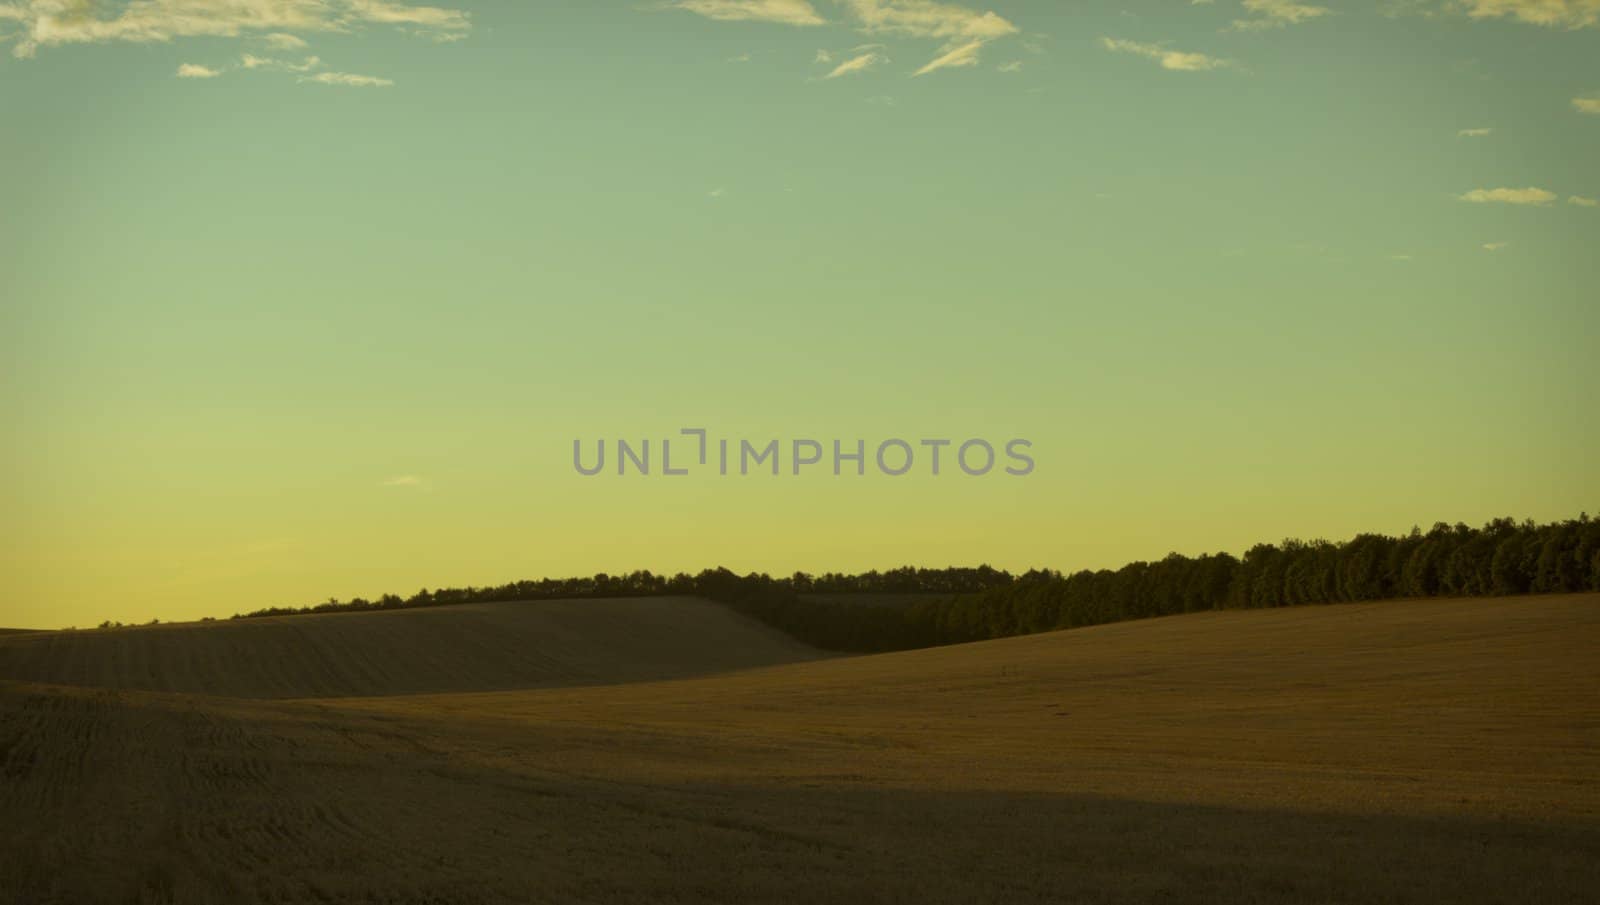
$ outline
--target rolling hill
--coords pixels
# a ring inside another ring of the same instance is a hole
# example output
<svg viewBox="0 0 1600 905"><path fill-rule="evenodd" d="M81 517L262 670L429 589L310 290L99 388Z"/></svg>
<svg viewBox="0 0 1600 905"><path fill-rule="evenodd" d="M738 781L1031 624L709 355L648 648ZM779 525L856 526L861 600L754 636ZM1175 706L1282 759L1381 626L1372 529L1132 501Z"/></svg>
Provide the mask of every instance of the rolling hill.
<svg viewBox="0 0 1600 905"><path fill-rule="evenodd" d="M407 613L298 618L323 664L354 650L366 666L337 683L379 687L387 697L253 700L0 681L0 884L0 903L362 902L419 903L801 902L1394 903L1585 902L1600 883L1600 594L1405 602L1200 613L902 653L821 659L756 633L794 663L619 684L614 654L640 626L584 617L564 643L592 658L534 672L471 672L481 687L540 677L566 686L396 696L398 669L380 672L373 633L420 633L444 651L480 620L533 619L526 611L457 607ZM296 683L217 639L247 627L225 624L169 630L170 643L210 651L175 676L270 692ZM149 653L100 663L98 676L124 688L150 673ZM655 639L658 664L677 646L710 658L706 642L685 633ZM682 605L632 614L690 627ZM749 626L691 607L709 627ZM580 667L608 684L578 685ZM54 647L81 662L93 649Z"/></svg>
<svg viewBox="0 0 1600 905"><path fill-rule="evenodd" d="M0 636L0 678L56 684L258 698L353 696L602 684L679 677L812 659L823 654L719 605L694 598L618 598L458 605L449 607L160 625L118 629L28 633Z"/></svg>

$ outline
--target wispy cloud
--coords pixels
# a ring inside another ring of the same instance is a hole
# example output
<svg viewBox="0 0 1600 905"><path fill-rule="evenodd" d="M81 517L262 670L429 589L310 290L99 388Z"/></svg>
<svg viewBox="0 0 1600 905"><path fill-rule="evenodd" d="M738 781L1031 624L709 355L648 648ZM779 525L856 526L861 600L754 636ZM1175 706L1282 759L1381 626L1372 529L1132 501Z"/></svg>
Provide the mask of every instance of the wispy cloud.
<svg viewBox="0 0 1600 905"><path fill-rule="evenodd" d="M424 487L428 484L423 477L412 474L407 474L389 478L383 481L381 486L390 487Z"/></svg>
<svg viewBox="0 0 1600 905"><path fill-rule="evenodd" d="M1294 2L1294 0L1242 0L1244 9L1251 14L1251 18L1237 19L1232 23L1231 28L1238 31L1257 31L1280 28L1329 15L1333 12L1326 7Z"/></svg>
<svg viewBox="0 0 1600 905"><path fill-rule="evenodd" d="M302 73L308 72L320 67L322 61L317 56L310 56L297 63L281 59L260 57L247 53L241 56L240 66L246 70L262 69Z"/></svg>
<svg viewBox="0 0 1600 905"><path fill-rule="evenodd" d="M1413 256L1410 254L1394 254L1389 256L1389 259L1398 262L1408 262L1413 260Z"/></svg>
<svg viewBox="0 0 1600 905"><path fill-rule="evenodd" d="M726 189L723 187L717 187L707 192L707 197L714 198L718 198L723 197L726 193Z"/></svg>
<svg viewBox="0 0 1600 905"><path fill-rule="evenodd" d="M1510 242L1490 242L1482 244L1481 248L1486 251L1491 252L1497 252L1509 246Z"/></svg>
<svg viewBox="0 0 1600 905"><path fill-rule="evenodd" d="M943 53L914 72L913 76L921 76L942 69L976 66L980 59L979 53L986 42L982 39L975 39L964 43L948 47Z"/></svg>
<svg viewBox="0 0 1600 905"><path fill-rule="evenodd" d="M888 57L876 50L869 50L837 64L823 79L832 79L847 75L863 72L878 65L888 62Z"/></svg>
<svg viewBox="0 0 1600 905"><path fill-rule="evenodd" d="M1017 73L1022 71L1024 67L1023 61L1011 61L1006 63L1001 64L997 67L997 71L1004 73Z"/></svg>
<svg viewBox="0 0 1600 905"><path fill-rule="evenodd" d="M324 62L317 56L308 56L297 62L280 58L266 57L246 53L241 55L237 63L219 67L185 63L179 67L178 76L185 78L213 78L233 69L301 74L311 73L321 68ZM299 79L302 81L316 81L332 84L370 84L347 79L367 79L342 73L324 73L317 76ZM387 80L378 79L370 83L393 84Z"/></svg>
<svg viewBox="0 0 1600 905"><path fill-rule="evenodd" d="M300 77L299 81L328 85L356 87L392 87L395 83L392 79L343 72L330 71Z"/></svg>
<svg viewBox="0 0 1600 905"><path fill-rule="evenodd" d="M914 72L915 77L944 69L969 67L978 64L983 46L994 40L1018 34L1020 30L1016 25L992 11L979 11L962 6L928 0L842 0L860 29L870 34L885 34L944 41L937 56Z"/></svg>
<svg viewBox="0 0 1600 905"><path fill-rule="evenodd" d="M372 23L415 26L425 29L435 29L445 32L457 32L469 28L468 14L460 10L421 5L415 6L383 0L344 0L361 20ZM288 2L304 2L304 0L288 0ZM260 2L260 0L245 0L245 2Z"/></svg>
<svg viewBox="0 0 1600 905"><path fill-rule="evenodd" d="M1570 205L1591 208L1596 207L1600 207L1600 200L1593 198L1574 195L1566 199Z"/></svg>
<svg viewBox="0 0 1600 905"><path fill-rule="evenodd" d="M1134 54L1158 61L1162 68L1175 71L1206 71L1232 67L1236 65L1228 60L1211 57L1204 54L1172 50L1160 44L1144 43L1106 37L1101 37L1100 42L1105 49L1113 52Z"/></svg>
<svg viewBox="0 0 1600 905"><path fill-rule="evenodd" d="M928 0L843 0L863 29L870 33L899 34L911 37L963 41L973 39L989 40L1016 34L1019 30L1015 25L992 11L979 12L965 7Z"/></svg>
<svg viewBox="0 0 1600 905"><path fill-rule="evenodd" d="M1545 205L1557 199L1556 195L1544 189L1533 187L1526 188L1513 188L1475 189L1458 196L1459 200L1474 203L1501 203L1517 205Z"/></svg>
<svg viewBox="0 0 1600 905"><path fill-rule="evenodd" d="M0 6L0 17L20 23L13 54L23 58L32 57L42 48L76 44L96 44L117 42L162 43L187 37L258 38L284 50L304 43L301 33L349 32L368 25L406 26L419 34L458 35L470 29L469 14L460 10L373 0L121 0L16 0Z"/></svg>
<svg viewBox="0 0 1600 905"><path fill-rule="evenodd" d="M1600 22L1600 0L1459 0L1459 8L1463 8L1469 17L1475 19L1496 19L1507 18L1523 23L1548 27L1572 29L1597 26Z"/></svg>
<svg viewBox="0 0 1600 905"><path fill-rule="evenodd" d="M666 5L722 21L754 21L803 26L817 26L827 24L808 0L672 0Z"/></svg>
<svg viewBox="0 0 1600 905"><path fill-rule="evenodd" d="M1490 135L1494 130L1491 128L1470 128L1466 129L1462 129L1457 132L1457 137L1482 137Z"/></svg>
<svg viewBox="0 0 1600 905"><path fill-rule="evenodd" d="M1572 104L1575 110L1581 113L1592 114L1600 114L1600 96L1594 96L1592 97L1576 97L1572 99Z"/></svg>
<svg viewBox="0 0 1600 905"><path fill-rule="evenodd" d="M917 76L944 69L976 66L983 47L992 41L1021 33L1016 25L993 11L981 11L957 4L927 0L835 0L845 13L840 24L847 24L864 34L934 40L942 42L935 57L912 73ZM830 24L808 0L662 0L652 8L684 10L722 21L757 21L799 26L817 26ZM887 57L868 55L862 47L823 78L833 78L862 71L885 61ZM837 58L832 50L818 50L814 63L834 65Z"/></svg>
<svg viewBox="0 0 1600 905"><path fill-rule="evenodd" d="M270 49L286 51L304 49L309 45L306 41L294 35L280 32L278 33L270 33L263 36L263 40Z"/></svg>

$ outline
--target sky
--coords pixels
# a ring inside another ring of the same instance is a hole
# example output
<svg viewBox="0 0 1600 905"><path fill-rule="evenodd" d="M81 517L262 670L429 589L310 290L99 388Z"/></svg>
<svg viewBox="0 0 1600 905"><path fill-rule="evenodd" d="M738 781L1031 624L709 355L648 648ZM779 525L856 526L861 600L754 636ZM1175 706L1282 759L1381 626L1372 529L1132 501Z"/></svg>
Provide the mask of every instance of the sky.
<svg viewBox="0 0 1600 905"><path fill-rule="evenodd" d="M0 626L45 627L222 616L259 607L603 571L854 571L903 565L1094 568L1296 537L1329 539L1499 516L1553 521L1600 509L1600 0L1480 0L1327 5L1270 0L935 3L922 0L670 0L412 5L384 0L0 0L0 573ZM1029 440L1031 474L930 472L833 476L830 465L758 475L577 473L572 444L672 438L675 466L691 452L682 427L734 441L888 439Z"/></svg>

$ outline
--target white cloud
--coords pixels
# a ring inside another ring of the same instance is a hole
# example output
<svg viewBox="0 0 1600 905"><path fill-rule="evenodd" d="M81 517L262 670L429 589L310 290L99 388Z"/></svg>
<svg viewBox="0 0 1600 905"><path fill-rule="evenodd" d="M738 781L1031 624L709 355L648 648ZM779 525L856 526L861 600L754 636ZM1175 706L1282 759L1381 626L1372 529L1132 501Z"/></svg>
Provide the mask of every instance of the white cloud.
<svg viewBox="0 0 1600 905"><path fill-rule="evenodd" d="M1245 31L1257 31L1283 27L1332 14L1330 8L1295 2L1291 0L1243 0L1243 9L1252 14L1252 18L1235 20L1232 24L1231 29Z"/></svg>
<svg viewBox="0 0 1600 905"><path fill-rule="evenodd" d="M1018 27L993 11L982 11L936 0L836 0L859 31L869 35L890 35L942 41L937 56L913 74L921 75L941 69L974 66L979 60L979 52L989 41L1021 33ZM809 0L664 0L657 8L679 9L723 21L759 21L801 26L828 25ZM855 55L825 77L831 78L863 70L887 58L869 56L864 52L882 45L864 45L849 52ZM834 64L836 54L827 50L817 50L814 64Z"/></svg>
<svg viewBox="0 0 1600 905"><path fill-rule="evenodd" d="M1581 196L1573 195L1567 199L1568 203L1572 205L1591 208L1600 206L1600 200Z"/></svg>
<svg viewBox="0 0 1600 905"><path fill-rule="evenodd" d="M745 52L728 58L726 62L735 64L742 63L749 63L752 59L752 54Z"/></svg>
<svg viewBox="0 0 1600 905"><path fill-rule="evenodd" d="M718 187L707 192L707 196L713 198L719 198L724 196L726 192L725 188L721 187Z"/></svg>
<svg viewBox="0 0 1600 905"><path fill-rule="evenodd" d="M913 73L918 76L942 69L969 67L978 64L981 50L989 41L1018 34L1020 28L992 11L979 11L961 6L927 0L842 0L862 30L870 34L895 34L913 38L938 39L944 42L938 56Z"/></svg>
<svg viewBox="0 0 1600 905"><path fill-rule="evenodd" d="M1578 97L1572 99L1572 104L1575 110L1581 113L1592 114L1600 114L1600 96L1593 97Z"/></svg>
<svg viewBox="0 0 1600 905"><path fill-rule="evenodd" d="M1389 256L1389 259L1398 262L1408 262L1413 260L1413 256L1409 254L1395 254Z"/></svg>
<svg viewBox="0 0 1600 905"><path fill-rule="evenodd" d="M1491 252L1497 252L1509 246L1510 242L1489 242L1482 245L1482 249Z"/></svg>
<svg viewBox="0 0 1600 905"><path fill-rule="evenodd" d="M357 87L390 87L395 84L391 79L341 72L334 72L330 71L302 77L298 81L330 85Z"/></svg>
<svg viewBox="0 0 1600 905"><path fill-rule="evenodd" d="M667 5L695 13L712 19L726 21L759 21L790 25L813 26L827 24L807 0L674 0Z"/></svg>
<svg viewBox="0 0 1600 905"><path fill-rule="evenodd" d="M984 39L975 39L968 42L949 47L940 56L929 62L915 72L913 76L921 76L940 69L976 66L979 61L979 52L985 43Z"/></svg>
<svg viewBox="0 0 1600 905"><path fill-rule="evenodd" d="M408 474L390 478L382 482L382 486L391 487L423 487L427 482L421 477L416 475Z"/></svg>
<svg viewBox="0 0 1600 905"><path fill-rule="evenodd" d="M444 32L456 32L469 29L468 13L460 10L428 6L413 6L402 3L393 3L386 0L344 0L360 20L379 24L412 25L427 29L437 29Z"/></svg>
<svg viewBox="0 0 1600 905"><path fill-rule="evenodd" d="M1022 71L1024 64L1022 61L1011 61L998 66L997 71L1004 73L1016 73Z"/></svg>
<svg viewBox="0 0 1600 905"><path fill-rule="evenodd" d="M457 42L465 39L468 34L464 31L449 32L436 30L432 31L424 29L412 29L408 32L415 36L428 38L434 42L440 44Z"/></svg>
<svg viewBox="0 0 1600 905"><path fill-rule="evenodd" d="M1462 129L1457 132L1457 137L1482 137L1490 135L1494 130L1491 128L1470 128L1466 129Z"/></svg>
<svg viewBox="0 0 1600 905"><path fill-rule="evenodd" d="M1492 19L1509 18L1522 23L1548 27L1573 29L1600 25L1600 0L1460 0L1460 5L1471 19Z"/></svg>
<svg viewBox="0 0 1600 905"><path fill-rule="evenodd" d="M299 39L298 33L342 32L373 24L409 25L425 34L461 34L471 28L466 11L372 0L102 0L20 0L0 7L0 17L22 23L13 55L26 58L46 47L116 42L162 43L185 37L260 37L274 46L287 47Z"/></svg>
<svg viewBox="0 0 1600 905"><path fill-rule="evenodd" d="M183 63L178 68L176 74L180 78L203 79L213 78L223 74L221 70L199 64Z"/></svg>
<svg viewBox="0 0 1600 905"><path fill-rule="evenodd" d="M889 33L921 38L935 38L956 41L971 39L989 40L1018 33L1019 29L1012 23L991 11L979 12L964 7L927 0L843 0L863 28L868 33Z"/></svg>
<svg viewBox="0 0 1600 905"><path fill-rule="evenodd" d="M869 50L840 63L826 75L824 79L832 79L851 74L863 72L875 66L888 61L888 57L875 50Z"/></svg>
<svg viewBox="0 0 1600 905"><path fill-rule="evenodd" d="M1543 205L1555 200L1557 196L1546 190L1534 187L1517 189L1513 188L1476 189L1459 196L1459 200L1475 203L1502 203L1518 205Z"/></svg>
<svg viewBox="0 0 1600 905"><path fill-rule="evenodd" d="M319 57L309 56L299 63L293 63L282 59L258 57L252 54L247 53L242 55L240 65L246 70L262 69L302 73L318 68L322 62Z"/></svg>
<svg viewBox="0 0 1600 905"><path fill-rule="evenodd" d="M1106 49L1113 52L1130 53L1157 60L1162 68L1175 71L1206 71L1231 67L1235 65L1230 61L1211 57L1204 54L1175 51L1158 44L1152 44L1102 37L1099 42Z"/></svg>
<svg viewBox="0 0 1600 905"><path fill-rule="evenodd" d="M263 39L270 48L277 50L298 50L306 48L308 45L306 41L292 34L278 32L265 35Z"/></svg>

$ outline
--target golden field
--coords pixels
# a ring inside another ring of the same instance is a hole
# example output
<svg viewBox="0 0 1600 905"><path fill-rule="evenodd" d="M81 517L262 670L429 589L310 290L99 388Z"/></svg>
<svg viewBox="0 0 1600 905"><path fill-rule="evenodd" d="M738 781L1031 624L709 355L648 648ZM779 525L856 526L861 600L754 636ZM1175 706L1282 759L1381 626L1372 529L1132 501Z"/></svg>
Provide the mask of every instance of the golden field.
<svg viewBox="0 0 1600 905"><path fill-rule="evenodd" d="M0 902L1196 902L1588 902L1600 893L1600 594L1514 598L1412 601L1204 613L895 654L827 658L709 602L688 599L504 604L0 637Z"/></svg>

